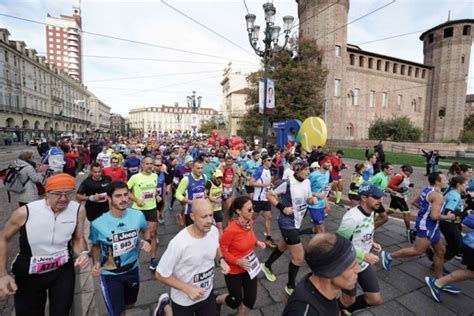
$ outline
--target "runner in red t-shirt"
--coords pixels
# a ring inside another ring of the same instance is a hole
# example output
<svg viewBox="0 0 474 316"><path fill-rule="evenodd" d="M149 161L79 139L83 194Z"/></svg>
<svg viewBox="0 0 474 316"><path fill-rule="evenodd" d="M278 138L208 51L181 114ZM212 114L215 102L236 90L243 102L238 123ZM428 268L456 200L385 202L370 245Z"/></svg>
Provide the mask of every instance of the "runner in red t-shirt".
<svg viewBox="0 0 474 316"><path fill-rule="evenodd" d="M332 182L332 189L335 193L336 197L336 204L340 204L341 196L342 198L343 185L343 181L341 171L346 168L346 167L342 159L344 153L342 150L338 150L335 155L332 155L330 159L332 167L330 173L331 178Z"/></svg>
<svg viewBox="0 0 474 316"><path fill-rule="evenodd" d="M225 215L227 212L230 206L233 202L234 190L234 185L237 179L237 174L236 168L233 157L229 155L226 158L225 163L221 165L221 169L223 173L222 183L223 187L223 209Z"/></svg>

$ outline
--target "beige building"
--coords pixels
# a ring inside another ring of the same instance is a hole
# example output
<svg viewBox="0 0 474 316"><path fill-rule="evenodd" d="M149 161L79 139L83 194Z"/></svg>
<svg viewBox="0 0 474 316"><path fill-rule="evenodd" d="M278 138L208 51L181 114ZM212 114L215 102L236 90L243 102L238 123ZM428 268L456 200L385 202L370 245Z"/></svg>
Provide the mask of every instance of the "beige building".
<svg viewBox="0 0 474 316"><path fill-rule="evenodd" d="M110 117L110 124L111 134L115 136L128 136L127 124L126 119L121 116L120 114L116 113L112 113Z"/></svg>
<svg viewBox="0 0 474 316"><path fill-rule="evenodd" d="M201 123L209 120L213 117L218 115L218 111L210 108L199 108L196 114L192 114L192 109L188 107L181 107L176 104L174 106L148 107L136 108L129 111L129 115L128 117L131 131L136 136L140 135L138 132L145 136L151 133L164 132L187 131L191 132L193 130L192 126L196 125L196 129L198 130Z"/></svg>
<svg viewBox="0 0 474 316"><path fill-rule="evenodd" d="M462 133L469 64L470 53L473 37L472 27L474 23L473 19L449 21L424 32L420 37L424 44L424 63L422 64L363 50L347 42L347 19L349 8L349 0L342 0L335 3L331 0L297 0L300 25L299 36L314 38L324 53L323 65L329 70L326 86L326 97L324 118L328 127L329 139L366 139L368 135L368 127L377 117L386 118L404 115L408 116L414 124L425 131L425 140L432 141L458 139Z"/></svg>
<svg viewBox="0 0 474 316"><path fill-rule="evenodd" d="M89 115L91 120L90 131L101 134L109 134L111 131L111 111L110 113L111 108L100 100L94 95L90 93L89 101L90 111Z"/></svg>
<svg viewBox="0 0 474 316"><path fill-rule="evenodd" d="M474 94L470 94L466 96L465 114L465 117L467 117L474 113Z"/></svg>
<svg viewBox="0 0 474 316"><path fill-rule="evenodd" d="M82 84L51 64L47 63L45 57L37 55L36 50L27 48L25 42L10 40L10 32L6 29L0 29L0 139L10 138L14 141L24 141L36 137L53 137L64 135L84 136L91 123L91 109L88 101L92 95Z"/></svg>
<svg viewBox="0 0 474 316"><path fill-rule="evenodd" d="M223 97L221 109L224 118L228 124L227 130L229 130L231 136L237 135L241 127L242 120L249 107L245 104L249 89L248 83L246 79L248 75L238 71L233 71L231 63L230 62L228 67L224 69L223 78L220 83L222 87L222 95Z"/></svg>

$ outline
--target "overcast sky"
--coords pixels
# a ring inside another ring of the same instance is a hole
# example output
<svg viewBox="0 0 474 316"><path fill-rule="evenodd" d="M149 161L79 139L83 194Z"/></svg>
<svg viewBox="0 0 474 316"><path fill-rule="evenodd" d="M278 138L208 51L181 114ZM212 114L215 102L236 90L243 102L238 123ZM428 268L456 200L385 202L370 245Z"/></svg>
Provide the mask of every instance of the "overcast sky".
<svg viewBox="0 0 474 316"><path fill-rule="evenodd" d="M258 60L248 43L244 17L247 12L243 0L215 0L211 1L193 0L167 0L166 2L226 37L228 42L176 12L158 0L83 0L81 6L84 32L97 33L189 51L195 54L154 47L87 34L83 35L83 78L88 88L115 111L126 116L132 107L171 105L178 101L181 106L186 106L186 97L194 90L203 97L203 106L219 109L222 98L220 82L223 70L231 60L234 69L246 73L258 69ZM395 35L418 31L416 34L360 45L362 49L423 63L422 42L418 39L421 32L446 21L451 9L451 19L474 18L474 5L472 0L397 0L396 2L377 12L349 25L348 43L359 44ZM55 16L72 14L72 5L78 5L79 0L0 0L0 13L12 15L43 22L48 13ZM0 27L9 29L12 39L25 41L28 47L44 53L46 44L45 26L0 16ZM348 21L356 19L392 1L390 0L352 0ZM281 25L283 15L297 16L297 3L293 0L273 0L277 10L277 23ZM250 12L257 15L257 24L264 25L262 5L266 0L246 0ZM474 53L471 57L468 93L474 93ZM91 56L99 56L156 59L152 60L139 60L100 58Z"/></svg>

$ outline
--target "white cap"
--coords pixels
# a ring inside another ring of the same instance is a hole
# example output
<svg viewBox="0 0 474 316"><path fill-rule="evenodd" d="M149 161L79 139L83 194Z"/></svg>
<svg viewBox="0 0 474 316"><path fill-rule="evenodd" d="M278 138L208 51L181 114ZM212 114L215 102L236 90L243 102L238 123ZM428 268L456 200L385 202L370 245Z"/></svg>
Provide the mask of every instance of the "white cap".
<svg viewBox="0 0 474 316"><path fill-rule="evenodd" d="M320 167L319 163L315 161L316 162L313 162L310 166L311 169L315 169L320 168Z"/></svg>

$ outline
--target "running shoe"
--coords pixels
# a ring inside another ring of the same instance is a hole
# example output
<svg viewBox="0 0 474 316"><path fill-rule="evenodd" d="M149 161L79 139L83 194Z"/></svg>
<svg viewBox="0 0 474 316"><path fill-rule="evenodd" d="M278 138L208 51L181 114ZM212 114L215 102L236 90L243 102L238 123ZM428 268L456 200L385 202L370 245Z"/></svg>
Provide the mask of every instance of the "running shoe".
<svg viewBox="0 0 474 316"><path fill-rule="evenodd" d="M382 263L383 267L386 271L389 271L391 267L392 259L389 253L385 251L382 251L381 255L382 259Z"/></svg>
<svg viewBox="0 0 474 316"><path fill-rule="evenodd" d="M294 288L292 288L287 285L285 287L285 292L290 296L293 294L294 290Z"/></svg>
<svg viewBox="0 0 474 316"><path fill-rule="evenodd" d="M276 277L273 272L272 272L270 268L266 267L267 266L263 263L261 263L261 269L264 273L267 280L271 282L275 282L276 281Z"/></svg>
<svg viewBox="0 0 474 316"><path fill-rule="evenodd" d="M162 293L159 298L158 303L154 311L154 316L165 316L165 310L164 312L165 307L171 303L169 295L166 293Z"/></svg>
<svg viewBox="0 0 474 316"><path fill-rule="evenodd" d="M184 218L181 214L177 214L176 216L178 224L179 224L179 226L183 227L185 226L185 222Z"/></svg>
<svg viewBox="0 0 474 316"><path fill-rule="evenodd" d="M277 243L276 245L271 237L267 237L265 241L264 242L267 248L273 249L277 247Z"/></svg>
<svg viewBox="0 0 474 316"><path fill-rule="evenodd" d="M457 294L461 293L461 289L459 287L452 285L447 284L440 289L446 292L452 293L453 294Z"/></svg>
<svg viewBox="0 0 474 316"><path fill-rule="evenodd" d="M151 259L149 269L155 271L157 267L158 263L159 262L155 259Z"/></svg>
<svg viewBox="0 0 474 316"><path fill-rule="evenodd" d="M164 224L165 222L164 218L159 218L158 220L159 224Z"/></svg>
<svg viewBox="0 0 474 316"><path fill-rule="evenodd" d="M416 238L416 230L410 229L409 232L410 236L409 234L409 241L412 245L415 242Z"/></svg>
<svg viewBox="0 0 474 316"><path fill-rule="evenodd" d="M463 259L462 254L458 254L454 256L455 259L461 261Z"/></svg>
<svg viewBox="0 0 474 316"><path fill-rule="evenodd" d="M425 279L426 284L427 284L434 299L439 303L441 302L441 295L440 288L435 284L436 278L433 276L426 276Z"/></svg>

